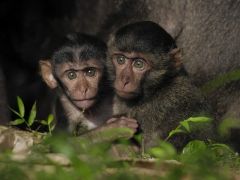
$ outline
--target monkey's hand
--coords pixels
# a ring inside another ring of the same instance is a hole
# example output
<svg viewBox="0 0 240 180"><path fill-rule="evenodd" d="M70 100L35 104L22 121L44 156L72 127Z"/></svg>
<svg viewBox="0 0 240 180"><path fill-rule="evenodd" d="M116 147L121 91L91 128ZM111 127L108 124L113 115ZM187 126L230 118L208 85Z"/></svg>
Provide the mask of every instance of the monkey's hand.
<svg viewBox="0 0 240 180"><path fill-rule="evenodd" d="M137 131L138 125L137 121L135 119L122 116L123 117L117 118L112 118L107 121L105 126L107 126L109 128L129 128L134 131L132 132L135 133Z"/></svg>
<svg viewBox="0 0 240 180"><path fill-rule="evenodd" d="M106 142L112 142L116 140L121 138L130 139L135 133L137 131L138 125L136 120L131 118L123 117L119 117L121 118L112 118L108 120L105 124L82 135L79 137L85 138L89 138L91 143ZM122 129L120 128L129 128L127 129Z"/></svg>

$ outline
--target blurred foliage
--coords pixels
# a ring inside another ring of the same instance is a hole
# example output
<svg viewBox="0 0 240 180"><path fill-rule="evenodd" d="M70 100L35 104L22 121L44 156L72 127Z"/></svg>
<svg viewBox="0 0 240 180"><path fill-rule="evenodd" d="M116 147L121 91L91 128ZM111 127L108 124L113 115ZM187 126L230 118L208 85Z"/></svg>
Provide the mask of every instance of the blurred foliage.
<svg viewBox="0 0 240 180"><path fill-rule="evenodd" d="M0 175L1 179L44 179L88 179L135 179L193 179L231 179L238 175L238 170L240 166L240 159L238 154L233 151L230 147L225 144L215 143L210 141L206 142L198 140L193 140L186 145L181 152L177 152L173 145L165 141L160 141L158 146L152 148L147 151L147 156L132 156L128 158L117 158L110 153L112 148L112 143L97 141L94 143L90 143L88 138L82 137L70 137L64 134L55 134L57 135L47 137L44 142L32 148L32 153L22 160L14 160L9 152L0 154ZM179 128L185 128L186 132L191 132L192 125L185 125L188 123L199 123L207 122L211 119L204 117L193 117L181 122ZM125 139L120 139L117 143L127 147L131 143ZM51 158L53 155L59 157L55 159ZM139 140L141 136L134 137ZM106 136L111 136L110 131ZM170 132L171 136L177 135ZM122 133L126 132L124 128Z"/></svg>
<svg viewBox="0 0 240 180"><path fill-rule="evenodd" d="M126 180L149 179L218 179L233 179L239 177L240 159L239 154L233 151L228 145L214 142L210 140L207 142L196 140L190 141L181 151L177 151L174 146L166 141L170 138L180 133L191 133L203 124L211 122L211 119L207 117L191 117L180 122L178 126L170 132L168 137L164 140L160 140L157 146L149 149L145 152L131 150L131 141L127 138L132 136L132 132L126 128L122 128L112 129L104 131L96 137L87 136L71 137L65 134L55 134L51 136L47 136L43 142L32 147L31 153L23 158L13 158L16 156L8 151L0 154L0 176L2 180L20 179L38 179L42 180L63 179L122 179ZM30 131L32 125L36 121L48 127L50 135L54 127L52 124L53 120L53 116L49 115L47 119L39 121L35 119L36 115L36 103L34 103L28 118L26 118L24 104L19 96L17 99L18 105L18 111L12 110L19 118L11 123L13 125L18 125L25 122ZM225 135L228 129L236 126L235 122L225 120L219 127L220 132ZM136 142L141 143L143 138L141 134L133 136ZM116 151L120 154L119 152L124 152L128 156L116 156ZM118 141L114 141L117 136Z"/></svg>
<svg viewBox="0 0 240 180"><path fill-rule="evenodd" d="M203 85L201 89L202 89L202 91L206 94L210 93L219 88L222 87L227 84L233 81L235 81L240 80L240 71L239 69L234 71L233 71L220 75L214 79L210 81L209 81Z"/></svg>
<svg viewBox="0 0 240 180"><path fill-rule="evenodd" d="M2 180L9 179L63 179L136 179L186 179L232 179L234 175L237 175L237 170L240 166L240 159L238 154L234 152L231 148L224 144L218 144L210 142L206 143L202 141L196 140L190 142L184 147L182 151L177 153L176 149L170 144L164 141L159 142L159 145L153 148L148 151L150 158L146 159L135 158L131 158L127 160L123 159L117 159L109 153L111 147L111 143L101 143L91 144L85 139L81 139L77 143L63 133L55 136L51 136L44 141L42 145L46 149L34 147L31 154L25 160L13 160L8 152L0 155L0 175ZM50 155L57 155L63 157L64 161L57 161L52 159Z"/></svg>
<svg viewBox="0 0 240 180"><path fill-rule="evenodd" d="M231 129L240 129L240 120L235 118L225 118L225 120L224 118L218 127L219 134L223 137L227 138L228 137L230 136Z"/></svg>

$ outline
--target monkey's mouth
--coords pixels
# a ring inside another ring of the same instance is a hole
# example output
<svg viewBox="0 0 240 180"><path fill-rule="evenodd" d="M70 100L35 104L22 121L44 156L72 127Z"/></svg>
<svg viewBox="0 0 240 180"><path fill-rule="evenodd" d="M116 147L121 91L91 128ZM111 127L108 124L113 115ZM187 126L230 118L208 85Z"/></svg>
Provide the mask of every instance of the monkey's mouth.
<svg viewBox="0 0 240 180"><path fill-rule="evenodd" d="M126 99L130 99L134 98L138 96L138 93L125 91L120 90L116 89L115 90L116 94L122 98Z"/></svg>
<svg viewBox="0 0 240 180"><path fill-rule="evenodd" d="M83 99L79 100L73 100L73 103L79 108L84 109L84 110L89 108L94 105L94 104L96 100L95 96L94 98Z"/></svg>

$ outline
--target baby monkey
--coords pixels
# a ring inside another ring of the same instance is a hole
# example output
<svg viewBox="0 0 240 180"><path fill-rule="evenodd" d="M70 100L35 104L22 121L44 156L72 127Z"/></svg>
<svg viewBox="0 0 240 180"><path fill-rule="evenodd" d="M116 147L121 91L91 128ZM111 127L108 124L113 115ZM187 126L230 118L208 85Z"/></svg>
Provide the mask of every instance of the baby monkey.
<svg viewBox="0 0 240 180"><path fill-rule="evenodd" d="M157 145L160 140L167 139L169 132L177 127L181 121L190 117L201 116L210 114L210 108L199 90L191 82L182 62L181 52L177 47L175 41L162 27L155 23L150 21L142 21L125 25L113 33L109 41L108 51L109 57L108 65L109 75L113 82L113 86L116 93L116 97L114 101L114 114L121 114L126 113L130 117L137 119L143 133L145 147L148 148ZM210 138L214 137L214 128L212 124L207 124L200 127L190 134L178 134L169 139L179 150L191 140L196 139L206 140Z"/></svg>
<svg viewBox="0 0 240 180"><path fill-rule="evenodd" d="M138 126L136 120L124 117L116 118L112 118L113 94L112 90L108 81L106 68L105 65L107 48L105 43L93 36L77 33L62 39L59 48L56 48L50 58L39 62L41 75L43 80L56 96L52 106L53 108L52 112L57 122L56 129L64 129L72 133L83 134L93 129L99 131L107 128L120 127L127 127L131 129L135 132Z"/></svg>

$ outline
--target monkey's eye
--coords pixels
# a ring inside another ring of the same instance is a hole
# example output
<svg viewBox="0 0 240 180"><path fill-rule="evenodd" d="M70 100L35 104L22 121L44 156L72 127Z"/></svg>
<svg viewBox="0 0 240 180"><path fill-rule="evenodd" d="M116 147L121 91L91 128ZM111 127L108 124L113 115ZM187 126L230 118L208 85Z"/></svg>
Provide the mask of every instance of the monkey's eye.
<svg viewBox="0 0 240 180"><path fill-rule="evenodd" d="M116 59L118 64L121 65L125 63L125 61L126 61L124 56L117 56Z"/></svg>
<svg viewBox="0 0 240 180"><path fill-rule="evenodd" d="M95 76L96 72L96 69L94 68L88 68L88 70L87 68L85 72L86 76L92 77Z"/></svg>
<svg viewBox="0 0 240 180"><path fill-rule="evenodd" d="M77 78L77 75L75 71L70 71L70 73L69 71L67 75L68 79L72 80Z"/></svg>
<svg viewBox="0 0 240 180"><path fill-rule="evenodd" d="M135 68L142 69L144 68L145 62L143 59L135 59L133 63L133 65Z"/></svg>

